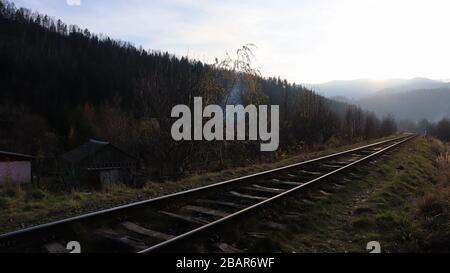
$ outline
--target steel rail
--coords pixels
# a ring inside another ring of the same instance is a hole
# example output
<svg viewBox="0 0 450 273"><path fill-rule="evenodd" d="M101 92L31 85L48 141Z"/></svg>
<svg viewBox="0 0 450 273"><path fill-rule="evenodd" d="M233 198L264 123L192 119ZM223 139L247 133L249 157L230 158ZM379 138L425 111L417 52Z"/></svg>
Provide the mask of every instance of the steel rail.
<svg viewBox="0 0 450 273"><path fill-rule="evenodd" d="M271 203L298 191L338 173L348 169L353 166L359 164L398 146L403 143L410 140L415 137L415 134L399 142L393 144L376 152L365 157L340 168L336 170L330 172L312 180L294 188L286 191L270 198L248 207L222 218L210 223L204 225L195 229L160 243L139 252L140 253L148 253L153 252L160 251L164 249L189 238L200 233L216 227L229 221L260 208Z"/></svg>

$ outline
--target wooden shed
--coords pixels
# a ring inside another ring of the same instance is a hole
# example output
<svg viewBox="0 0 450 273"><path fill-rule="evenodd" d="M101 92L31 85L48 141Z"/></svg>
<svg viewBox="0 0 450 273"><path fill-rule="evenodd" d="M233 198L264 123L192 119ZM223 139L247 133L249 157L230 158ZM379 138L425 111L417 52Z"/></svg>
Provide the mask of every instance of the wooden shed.
<svg viewBox="0 0 450 273"><path fill-rule="evenodd" d="M120 149L108 142L91 139L86 143L71 151L63 155L63 158L67 165L71 176L77 179L80 184L87 184L95 188L104 188L120 182L130 183L137 169L138 161L135 157Z"/></svg>
<svg viewBox="0 0 450 273"><path fill-rule="evenodd" d="M33 156L23 154L0 151L0 185L7 183L31 183L32 179L32 164Z"/></svg>

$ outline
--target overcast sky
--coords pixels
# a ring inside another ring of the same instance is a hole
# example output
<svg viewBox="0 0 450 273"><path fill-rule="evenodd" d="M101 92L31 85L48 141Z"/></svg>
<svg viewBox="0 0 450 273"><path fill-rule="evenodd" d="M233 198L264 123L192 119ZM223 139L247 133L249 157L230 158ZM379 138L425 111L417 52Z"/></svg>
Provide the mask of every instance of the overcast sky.
<svg viewBox="0 0 450 273"><path fill-rule="evenodd" d="M450 37L448 33L450 4L449 0L276 0L270 1L256 0L32 0L14 0L16 6L29 8L98 33L103 33L113 38L130 41L137 46L141 45L147 49L162 50L212 63L215 57L223 57L225 52L233 52L243 44L254 43L259 47L255 51L258 66L265 76L279 76L298 83L316 83L341 79L372 78L372 79L426 77L437 79L450 79Z"/></svg>

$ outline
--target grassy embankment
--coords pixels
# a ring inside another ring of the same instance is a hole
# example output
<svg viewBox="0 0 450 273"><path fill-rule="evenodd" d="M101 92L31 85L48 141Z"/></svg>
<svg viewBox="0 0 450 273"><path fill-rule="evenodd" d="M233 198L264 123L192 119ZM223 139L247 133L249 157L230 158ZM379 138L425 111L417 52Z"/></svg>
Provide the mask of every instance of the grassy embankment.
<svg viewBox="0 0 450 273"><path fill-rule="evenodd" d="M366 244L371 241L379 241L383 252L411 252L450 251L450 148L435 139L420 137L372 165L369 165L352 173L353 177L346 184L331 195L318 194L313 190L308 195L310 201L306 202L299 196L264 212L261 216L251 220L234 229L236 233L224 234L225 240L239 249L256 252L366 252Z"/></svg>
<svg viewBox="0 0 450 273"><path fill-rule="evenodd" d="M124 185L117 185L107 190L96 192L88 192L72 191L64 193L55 193L45 189L39 189L26 186L14 186L0 187L0 233L6 232L38 224L61 219L85 213L108 208L119 205L151 198L191 188L214 183L299 162L308 159L313 158L378 141L360 142L352 145L340 146L336 144L314 148L310 151L299 154L282 154L276 162L253 164L249 166L202 174L193 174L179 181L169 181L162 183L148 181L142 189L131 188Z"/></svg>

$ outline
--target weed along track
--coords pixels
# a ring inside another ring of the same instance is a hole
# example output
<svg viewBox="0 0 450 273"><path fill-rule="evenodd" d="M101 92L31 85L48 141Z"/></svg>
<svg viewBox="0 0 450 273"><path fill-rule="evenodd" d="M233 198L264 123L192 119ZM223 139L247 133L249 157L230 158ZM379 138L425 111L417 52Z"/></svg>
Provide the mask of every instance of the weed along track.
<svg viewBox="0 0 450 273"><path fill-rule="evenodd" d="M325 195L333 194L334 190L345 186L345 182L357 178L352 172L358 164L376 164L376 160L383 160L381 155L396 148L403 143L412 139L414 134L400 137L284 167L215 184L110 209L84 215L9 233L0 236L0 252L69 252L67 246L79 245L81 252L138 252L143 253L173 251L178 247L205 237L225 224L230 224L234 221L259 211L264 207L300 191L310 190ZM225 243L217 243L218 251L230 252L237 251Z"/></svg>

